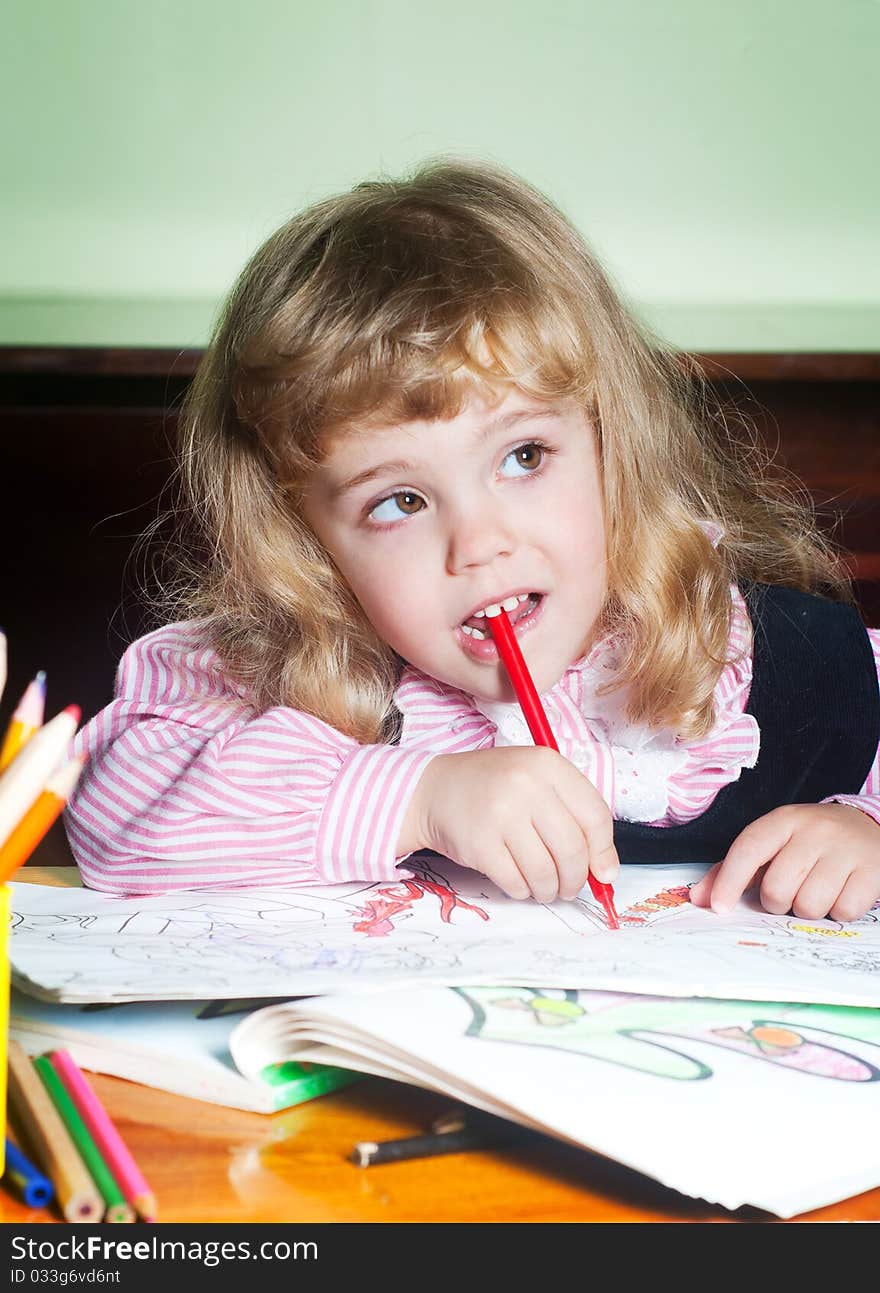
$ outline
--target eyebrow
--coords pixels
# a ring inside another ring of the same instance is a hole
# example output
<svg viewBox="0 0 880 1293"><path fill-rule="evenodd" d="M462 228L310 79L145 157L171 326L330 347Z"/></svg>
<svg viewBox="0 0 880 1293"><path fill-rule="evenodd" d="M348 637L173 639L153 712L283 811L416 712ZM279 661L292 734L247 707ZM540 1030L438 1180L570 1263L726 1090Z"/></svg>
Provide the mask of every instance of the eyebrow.
<svg viewBox="0 0 880 1293"><path fill-rule="evenodd" d="M497 418L493 419L479 429L477 438L481 444L498 430L506 430L524 421L544 420L550 418L557 418L561 415L559 410L555 408L513 410ZM402 459L393 459L377 464L341 482L332 489L333 498L338 498L373 479L386 473L413 472L417 468L410 461Z"/></svg>

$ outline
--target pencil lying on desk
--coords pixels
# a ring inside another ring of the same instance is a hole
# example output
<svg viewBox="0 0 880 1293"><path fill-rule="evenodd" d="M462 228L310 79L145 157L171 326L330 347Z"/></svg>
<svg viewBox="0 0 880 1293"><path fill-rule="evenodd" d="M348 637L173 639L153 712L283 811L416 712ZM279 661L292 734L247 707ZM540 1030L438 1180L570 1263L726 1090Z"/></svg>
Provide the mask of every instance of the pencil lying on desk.
<svg viewBox="0 0 880 1293"><path fill-rule="evenodd" d="M25 1051L17 1041L9 1038L8 1051L9 1099L17 1120L17 1129L26 1139L38 1159L38 1164L52 1181L65 1219L69 1222L101 1222L104 1210L100 1195L67 1130Z"/></svg>
<svg viewBox="0 0 880 1293"><path fill-rule="evenodd" d="M68 1050L57 1050L50 1053L52 1064L98 1148L117 1181L127 1201L144 1222L154 1222L157 1217L157 1208L154 1196L123 1139L86 1078Z"/></svg>
<svg viewBox="0 0 880 1293"><path fill-rule="evenodd" d="M50 1180L39 1171L27 1158L13 1141L7 1136L5 1140L5 1168L2 1181L12 1188L22 1199L26 1206L34 1208L47 1206L54 1197L54 1188Z"/></svg>
<svg viewBox="0 0 880 1293"><path fill-rule="evenodd" d="M555 739L506 612L500 608L497 614L490 615L486 611L486 618L500 657L507 672L535 744L559 750ZM587 876L592 893L602 903L610 928L619 930L619 921L615 908L612 886L600 881L590 872Z"/></svg>
<svg viewBox="0 0 880 1293"><path fill-rule="evenodd" d="M34 1057L33 1064L87 1169L104 1201L104 1221L114 1223L134 1222L134 1212L127 1202L117 1181L90 1134L48 1056Z"/></svg>
<svg viewBox="0 0 880 1293"><path fill-rule="evenodd" d="M358 1166L366 1167L448 1154L498 1148L535 1136L531 1130L513 1122L488 1116L473 1123L464 1121L453 1129L380 1142L364 1141L355 1143L349 1158Z"/></svg>

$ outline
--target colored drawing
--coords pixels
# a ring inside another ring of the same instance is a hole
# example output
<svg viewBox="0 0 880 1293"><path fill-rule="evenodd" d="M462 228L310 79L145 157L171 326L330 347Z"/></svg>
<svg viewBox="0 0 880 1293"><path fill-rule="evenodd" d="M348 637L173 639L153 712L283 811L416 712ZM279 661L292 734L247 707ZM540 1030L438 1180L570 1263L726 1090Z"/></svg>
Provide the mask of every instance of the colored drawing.
<svg viewBox="0 0 880 1293"><path fill-rule="evenodd" d="M470 1006L473 1018L466 1031L469 1037L563 1050L660 1077L690 1080L711 1078L713 1069L702 1058L688 1051L687 1041L715 1046L798 1073L846 1082L880 1081L880 1048L873 1040L877 1025L860 1010L783 1004L778 1008L787 1018L777 1019L764 1015L773 1005L711 1000L688 1000L618 996L614 999L590 992L469 987L454 989ZM847 1041L867 1041L877 1063L845 1049ZM744 1012L755 1014L743 1023Z"/></svg>
<svg viewBox="0 0 880 1293"><path fill-rule="evenodd" d="M432 875L425 865L412 879L405 879L395 885L378 887L376 899L372 899L361 909L362 919L355 921L352 927L355 932L363 932L372 937L390 935L395 928L394 918L402 915L409 916L414 902L429 894L439 898L440 918L445 924L450 924L453 911L457 908L473 913L485 921L490 919L486 911L464 901L442 877Z"/></svg>

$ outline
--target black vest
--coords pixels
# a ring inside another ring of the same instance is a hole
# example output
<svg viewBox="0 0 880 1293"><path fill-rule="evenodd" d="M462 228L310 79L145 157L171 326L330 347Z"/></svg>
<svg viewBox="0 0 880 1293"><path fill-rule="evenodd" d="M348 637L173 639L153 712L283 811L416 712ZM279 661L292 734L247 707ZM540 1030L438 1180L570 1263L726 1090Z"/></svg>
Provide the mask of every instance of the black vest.
<svg viewBox="0 0 880 1293"><path fill-rule="evenodd" d="M622 863L713 863L724 857L733 841L750 822L780 806L793 803L816 803L831 795L860 793L880 745L880 690L870 640L858 613L849 606L783 587L757 584L743 588L754 631L753 679L746 711L756 718L760 732L760 753L754 769L743 769L738 780L723 787L704 814L680 826L662 827L616 820L613 838Z"/></svg>

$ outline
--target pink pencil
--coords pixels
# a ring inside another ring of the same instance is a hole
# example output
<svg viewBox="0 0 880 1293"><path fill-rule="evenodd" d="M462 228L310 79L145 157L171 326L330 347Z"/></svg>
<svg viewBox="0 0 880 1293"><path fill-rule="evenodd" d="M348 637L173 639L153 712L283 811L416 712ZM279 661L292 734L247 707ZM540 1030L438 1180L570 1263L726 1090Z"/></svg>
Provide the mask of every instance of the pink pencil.
<svg viewBox="0 0 880 1293"><path fill-rule="evenodd" d="M46 672L40 670L26 688L13 714L0 751L0 773L12 762L17 753L43 724L45 708L46 684Z"/></svg>
<svg viewBox="0 0 880 1293"><path fill-rule="evenodd" d="M152 1222L156 1220L156 1204L154 1196L124 1141L68 1050L54 1050L50 1056L51 1062L128 1202L133 1206L143 1221Z"/></svg>

